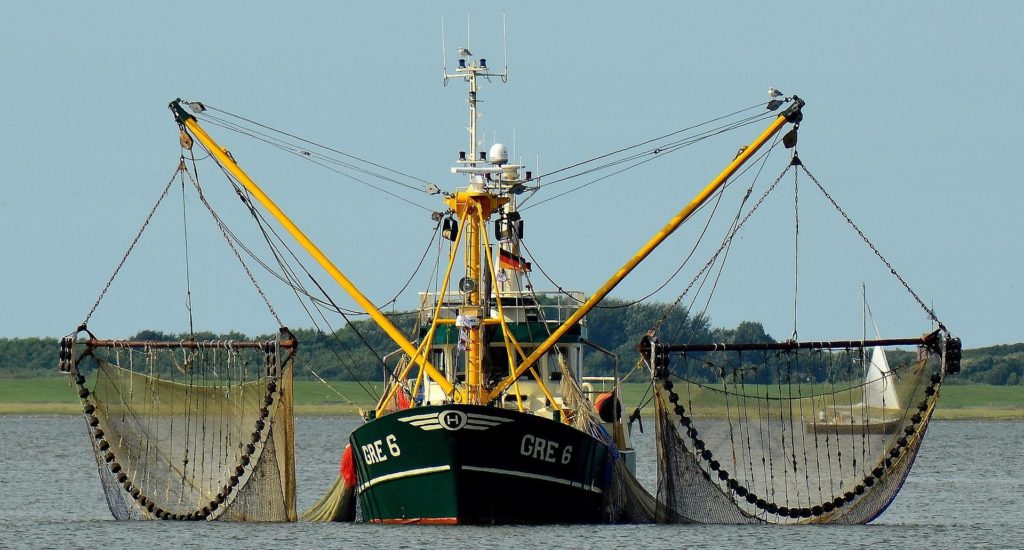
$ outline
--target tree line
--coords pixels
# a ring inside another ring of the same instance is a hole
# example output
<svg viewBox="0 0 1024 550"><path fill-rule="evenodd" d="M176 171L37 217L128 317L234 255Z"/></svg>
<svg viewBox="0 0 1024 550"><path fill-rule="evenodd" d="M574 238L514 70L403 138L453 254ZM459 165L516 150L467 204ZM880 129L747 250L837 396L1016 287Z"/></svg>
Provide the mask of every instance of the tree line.
<svg viewBox="0 0 1024 550"><path fill-rule="evenodd" d="M745 321L733 328L713 327L709 318L691 314L683 307L670 308L664 303L629 303L609 298L587 316L587 340L617 355L619 374L625 374L634 368L639 357L636 346L645 333L663 318L658 333L661 340L680 343L695 342L755 343L776 341L757 321ZM291 329L300 343L296 363L296 378L312 378L316 375L331 380L381 380L386 368L393 368L397 358L394 343L369 319L355 321L332 333L308 329ZM980 383L998 385L1024 385L1024 342L964 350L961 374L947 379L947 383ZM0 338L0 378L20 378L52 375L56 373L59 344L58 338ZM684 359L674 358L673 369L679 374L699 380L712 380L715 374L708 370L714 358L695 354ZM251 339L245 335L235 332L224 334L198 332L193 335L144 330L129 339L176 341L193 338L199 340ZM854 358L840 353L804 362L801 367L809 378L820 380L827 376L826 371ZM616 366L614 358L593 348L585 351L587 375L610 375ZM750 382L769 383L778 381L767 374L780 369L758 369L758 363L767 360L751 354L741 360L750 362ZM415 339L417 330L415 313L404 312L390 315L394 323ZM889 352L890 364L910 359L913 352ZM250 338L256 340L273 338L277 335L260 335Z"/></svg>

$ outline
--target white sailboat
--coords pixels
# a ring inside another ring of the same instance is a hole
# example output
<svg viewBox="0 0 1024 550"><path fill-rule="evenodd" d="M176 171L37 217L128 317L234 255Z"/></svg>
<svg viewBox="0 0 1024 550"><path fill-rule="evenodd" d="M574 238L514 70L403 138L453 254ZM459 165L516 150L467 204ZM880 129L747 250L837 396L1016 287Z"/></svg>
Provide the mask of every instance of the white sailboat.
<svg viewBox="0 0 1024 550"><path fill-rule="evenodd" d="M871 360L867 370L863 389L864 393L864 406L869 409L876 409L884 411L897 411L901 409L894 385L890 379L893 375L889 366L884 349L880 345L873 348Z"/></svg>
<svg viewBox="0 0 1024 550"><path fill-rule="evenodd" d="M893 378L894 374L890 368L884 348L876 345L872 351L871 358L865 370L864 380L861 386L861 401L849 405L829 406L819 410L817 421L807 425L807 432L812 433L854 433L887 434L894 433L899 427L902 410ZM862 300L865 313L865 323L870 318L877 339L881 338L878 328L870 314L866 299L866 294L862 285ZM852 388L854 395L858 393L856 388Z"/></svg>

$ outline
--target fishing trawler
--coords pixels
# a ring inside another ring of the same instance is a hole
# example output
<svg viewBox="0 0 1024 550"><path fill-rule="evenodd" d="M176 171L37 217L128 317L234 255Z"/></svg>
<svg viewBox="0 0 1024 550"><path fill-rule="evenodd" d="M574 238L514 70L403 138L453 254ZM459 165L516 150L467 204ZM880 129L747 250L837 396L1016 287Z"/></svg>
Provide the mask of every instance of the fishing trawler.
<svg viewBox="0 0 1024 550"><path fill-rule="evenodd" d="M532 267L522 251L524 225L517 199L535 178L498 143L479 151L478 79L508 77L462 49L457 70L444 76L468 84L469 145L450 172L465 178L465 185L447 193L430 183L428 193L442 196L445 209L434 214L439 235L450 242L450 253L438 271L433 290L421 292L414 331L405 333L348 279L202 127L203 103L175 100L169 105L179 129L183 153L176 176L190 174L183 155L197 142L224 171L258 224L257 203L270 213L400 349L402 359L385 373L385 392L349 438L337 479L321 500L301 517L306 520L434 524L514 524L614 522L865 523L883 512L907 477L935 405L942 377L959 369L959 343L943 327L922 337L877 341L734 343L670 343L658 338L664 317L639 338L640 366L649 372L656 414L659 483L657 499L638 483L628 424L622 419L617 374L609 392L594 391L583 351L602 348L588 339L587 314L768 144L794 147L805 101L770 89L767 111L768 126L594 293L536 291L528 278ZM88 332L87 340L62 340L61 367L78 384L108 502L114 517L187 520L295 520L294 449L291 421L291 366L297 341L283 325L277 342L110 342L94 338L83 322L76 333ZM849 392L849 383L860 384L840 350L861 349L877 345L915 345L919 358L892 369L903 397L898 436L879 438L869 431L803 431L814 403ZM759 200L729 231L720 248L694 278L704 276L759 204ZM162 366L152 357L161 348L193 350L183 365L175 356ZM143 371L117 352L137 348L145 350L148 368ZM96 358L98 382L90 390L78 364ZM240 362L240 348L264 354L262 370L258 358ZM805 169L795 151L785 171ZM136 384L152 393L125 401ZM217 214L207 205L228 241L233 241ZM114 350L107 360L96 357L103 348ZM225 364L251 369L235 375Z"/></svg>
<svg viewBox="0 0 1024 550"><path fill-rule="evenodd" d="M636 463L615 390L603 398L618 403L602 415L595 411L583 361L586 334L585 313L599 298L587 301L581 292L538 293L524 280L531 267L518 250L525 225L516 207L516 197L531 180L530 172L510 161L505 145L498 144L478 153L478 79L493 77L504 79L507 73L491 72L485 61L462 58L455 72L444 77L468 83L470 145L451 172L468 177L468 185L444 196L447 211L436 218L453 247L438 292L420 293L417 344L410 341L382 314L269 202L222 148L214 143L179 101L170 104L180 125L211 151L296 237L402 349L405 355L391 376L376 408L365 412L366 424L353 432L344 459L354 465L355 476L337 490L355 490L360 520L382 523L590 523L610 520L606 500L613 475L629 475ZM493 223L496 245L490 240L489 227ZM457 290L449 292L450 282L458 279Z"/></svg>
<svg viewBox="0 0 1024 550"><path fill-rule="evenodd" d="M409 340L278 210L220 146L211 139L179 100L170 105L180 126L215 156L295 236L398 345L405 354L375 409L366 412L367 423L352 433L346 457L356 475L334 491L353 490L359 506L353 512L364 521L384 523L576 523L620 520L608 507L610 487L638 484L613 477L631 477L632 449L620 415L598 416L584 385L583 347L586 340L585 315L743 163L788 123L800 120L802 101L794 96L789 107L715 180L599 290L587 298L581 293L542 294L523 280L530 267L518 249L524 226L515 198L532 180L530 172L510 161L505 145L495 144L486 152L478 150L477 110L480 78L506 78L507 72L492 72L484 60L462 55L456 72L444 76L468 84L469 146L451 172L468 178L468 185L443 196L447 210L438 219L453 246L437 292L420 294L418 343ZM489 228L493 225L497 246L491 242ZM447 290L457 278L457 291ZM334 495L335 502L349 497Z"/></svg>
<svg viewBox="0 0 1024 550"><path fill-rule="evenodd" d="M505 79L506 73L491 72L483 60L461 59L455 73L444 76L468 83L469 147L451 173L467 176L469 185L447 195L443 234L454 242L440 292L421 293L418 322L420 345L413 354L407 355L376 409L366 415L369 421L351 435L361 518L372 522L457 523L590 523L608 520L603 497L611 482L612 462L628 460L634 454L620 416L594 417L589 392L583 387L586 326L579 305L585 302L582 292L548 293L534 291L525 278L531 267L518 250L525 226L517 208L517 196L532 177L522 166L511 162L505 145L496 144L477 155L478 79L492 77ZM447 292L461 244L463 273L454 292ZM491 243L488 230L492 218L497 247Z"/></svg>

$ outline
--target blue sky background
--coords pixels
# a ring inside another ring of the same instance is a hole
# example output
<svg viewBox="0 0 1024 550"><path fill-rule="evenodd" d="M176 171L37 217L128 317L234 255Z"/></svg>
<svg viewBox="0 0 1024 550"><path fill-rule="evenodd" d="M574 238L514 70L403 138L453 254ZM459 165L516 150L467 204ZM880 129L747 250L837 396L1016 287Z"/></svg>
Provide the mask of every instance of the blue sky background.
<svg viewBox="0 0 1024 550"><path fill-rule="evenodd" d="M507 5L473 2L193 2L3 3L0 72L3 76L0 219L4 265L0 273L0 337L58 336L80 323L178 162L178 135L166 106L175 97L197 99L453 189L464 182L447 172L459 150L466 149L464 85L441 83L441 20L445 20L450 68L458 46L467 44L495 68L501 62L501 11L508 13L510 82L488 84L482 92L486 139L507 142L537 174L763 101L770 85L808 100L799 149L805 164L967 347L1023 341L1020 328L1022 251L1020 157L1023 4L1016 2L949 2L772 2L523 2ZM528 210L526 239L536 262L565 288L592 291L761 130L749 127ZM187 215L193 307L197 328L265 334L276 326L214 227L194 204L183 211L176 187L89 325L102 337L126 337L144 328L179 332L187 329L181 218ZM408 277L433 228L428 213L354 182L276 155L235 134L209 129L371 299L386 302ZM884 336L916 335L931 326L918 306L802 177L798 328L800 338L857 338L861 332L860 283L865 282L874 316ZM757 319L778 339L793 331L793 182L789 178L735 243L708 312L716 326ZM688 250L699 224L689 225L612 295L634 299L659 286ZM223 216L246 226L246 217L208 162L199 175ZM289 293L259 274L286 323L299 328L311 324ZM671 301L703 262L695 262L654 299ZM757 181L760 191L786 166L785 153L777 153ZM419 277L398 304L410 308L426 279ZM404 194L423 206L441 210L424 195Z"/></svg>

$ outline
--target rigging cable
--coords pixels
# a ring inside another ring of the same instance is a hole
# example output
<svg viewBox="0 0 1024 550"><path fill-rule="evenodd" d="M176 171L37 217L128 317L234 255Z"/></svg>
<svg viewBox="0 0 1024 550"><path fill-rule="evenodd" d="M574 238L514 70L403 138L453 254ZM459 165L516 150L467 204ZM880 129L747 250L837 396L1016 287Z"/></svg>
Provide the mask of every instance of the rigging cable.
<svg viewBox="0 0 1024 550"><path fill-rule="evenodd" d="M218 226L232 251L246 272L255 287L263 299L266 305L280 326L285 326L266 296L262 289L257 282L253 274L242 258L234 244L237 243L244 249L249 256L254 258L265 268L273 273L265 263L254 255L250 249L244 245L222 220L206 199L198 182L181 162L182 172L187 173L196 189L201 201L206 207ZM243 200L250 212L254 212L254 208L250 202L244 198L239 189L232 178L228 176L229 183L231 184L235 191ZM307 365L306 369L323 382L333 391L344 399L347 400L339 391L328 384L315 372ZM280 259L277 253L262 227L260 225L261 231L274 253L280 264ZM369 395L376 398L375 394L360 382L360 386ZM224 167L220 166L222 171L226 176L228 174ZM350 372L347 366L342 362Z"/></svg>
<svg viewBox="0 0 1024 550"><path fill-rule="evenodd" d="M766 165L769 154L774 151L780 141L777 135L775 140L767 150L762 154L760 166L738 207L736 214L731 223L732 229L726 243L723 243L724 249L724 254L702 309L698 317L703 319L707 317L707 312L721 278L735 235L739 230L737 223L742 212L743 208L750 196ZM686 311L691 311L704 284L703 281ZM696 333L691 332L688 342L692 340Z"/></svg>
<svg viewBox="0 0 1024 550"><path fill-rule="evenodd" d="M416 266L403 285L392 298L384 302L378 307L382 309L390 305L394 305L409 286L421 269L434 241L438 237L440 229L440 221L434 231ZM260 218L260 227L270 231L282 247L286 249L295 261L301 265L301 261L274 227L258 209L252 209L252 213ZM366 315L368 313L356 310L341 308L332 301L327 302L314 297L300 287L299 291L322 306L329 306L330 310L357 316ZM251 208L251 201L247 198L243 200ZM313 275L303 268L309 278L313 279ZM277 277L287 284L289 282ZM248 191L245 191L246 197L248 197ZM271 272L276 276L278 274Z"/></svg>
<svg viewBox="0 0 1024 550"><path fill-rule="evenodd" d="M202 203L207 209L217 224L228 245L241 265L264 302L271 314L277 322L279 327L285 326L257 281L252 272L242 258L227 231L224 223L220 218L206 199L199 183L193 176L191 172L184 170L187 175L196 189L199 198Z"/></svg>
<svg viewBox="0 0 1024 550"><path fill-rule="evenodd" d="M254 219L284 275L281 276L286 278L290 270L267 231L273 234L285 249L324 295L334 308L343 318L353 330L362 343L383 363L383 360L358 329L330 297L326 291L305 267L272 226L268 224L252 202L247 190L240 188L228 172L221 167L233 188ZM363 391L375 399L378 397L374 391L366 386L355 373L348 363L343 360L337 350L330 350L358 384ZM312 297L295 278L289 286L298 295L300 287L307 296ZM341 345L340 337L321 312L321 317L331 330L332 337ZM319 333L324 334L316 322L300 298L300 302ZM319 379L323 380L316 372L312 373Z"/></svg>
<svg viewBox="0 0 1024 550"><path fill-rule="evenodd" d="M767 197L776 187L789 169L788 165L785 169L738 223L734 221L732 230L727 234L719 248L692 279L687 286L674 302L668 305L663 316L655 325L653 330L657 331L668 317L672 310L676 308L693 287L716 262L718 258L730 245L732 240L738 232L760 206ZM751 185L744 197L737 215L742 211L742 206L748 198L754 186ZM778 145L775 141L768 151L772 150ZM706 314L706 307L704 312L701 317ZM696 297L690 304L695 303Z"/></svg>
<svg viewBox="0 0 1024 550"><path fill-rule="evenodd" d="M359 329L346 314L345 310L336 304L327 292L300 260L273 226L267 222L262 213L254 207L247 191L239 188L228 172L224 171L235 190L252 215L272 250L283 272L288 272L289 268L277 251L277 246L272 242L268 231L290 255L326 299L325 301L311 295L298 281L293 273L291 281L288 277L276 273L261 261L262 265L291 288L294 292L303 294L309 298L313 304L320 308L330 305L329 309L341 315L352 329L363 344L378 360L388 373L385 361L369 342ZM420 269L439 232L440 224L438 224L419 262L405 284L392 299L380 307L396 303L401 294L405 291ZM328 320L321 313L321 317L331 330L331 335L344 350L344 345ZM342 361L336 350L331 350L356 381L359 378L346 363ZM376 393L366 389L360 381L360 386L370 395L377 399ZM316 321L312 317L307 309L307 314L316 326ZM250 255L254 254L246 248ZM361 315L366 315L362 312L357 313ZM410 336L406 330L406 337Z"/></svg>
<svg viewBox="0 0 1024 550"><path fill-rule="evenodd" d="M646 151L574 174L562 178L545 184L543 188L547 188L554 184L601 170L620 164L636 160L636 162L616 171L570 189L521 209L524 211L580 190L610 177L663 157L668 153L674 152L714 136L748 125L764 120L774 115L759 115L705 132L678 142ZM532 190L534 194L542 188L538 186ZM522 201L524 203L535 195L531 195ZM551 174L547 174L543 177L547 177Z"/></svg>
<svg viewBox="0 0 1024 550"><path fill-rule="evenodd" d="M315 159L305 151L259 137L250 131L241 128L237 128L230 125L217 122L215 118L205 116L201 119L206 123L247 136L282 150L371 188L398 199L411 205L427 211L432 211L424 206L399 195L344 172L336 168L327 165L326 163L337 164L402 186L413 190L427 193L424 190L372 172L320 155L316 156L323 161Z"/></svg>
<svg viewBox="0 0 1024 550"><path fill-rule="evenodd" d="M716 198L713 204L711 213L700 233L687 255L672 274L654 290L635 300L612 304L597 304L594 309L623 309L644 302L665 288L682 270L689 262L707 233L711 222L718 208L725 190L740 178L758 162L762 162L755 178L755 183L763 169L769 155L776 145L774 143L771 147L759 153L757 158L750 164L745 167L725 184L716 194ZM567 292L551 278L527 247L524 241L516 240L517 244L521 245L533 263L543 275L547 281L553 285L561 293L580 304L585 303ZM695 209L693 213L698 213L711 203L706 202ZM747 195L751 194L749 189Z"/></svg>
<svg viewBox="0 0 1024 550"><path fill-rule="evenodd" d="M233 239L246 253L270 274L288 286L302 294L321 307L325 307L339 313L346 313L350 315L366 315L366 312L343 308L331 302L327 302L312 295L305 289L285 276L277 272L258 256L228 228L227 228ZM401 290L389 300L383 303L381 307L396 303L402 292L406 290L420 268L430 246L429 243L427 250ZM278 240L287 249L285 242L276 231L272 229L273 225L266 222L266 218L256 210L257 214L270 229ZM231 180L231 175L221 167L222 172ZM239 195L244 204L249 200ZM292 256L296 257L294 253L289 250ZM236 186L236 194L239 192Z"/></svg>
<svg viewBox="0 0 1024 550"><path fill-rule="evenodd" d="M188 313L189 329L190 336L195 339L194 323L192 303L190 268L187 210L186 200L184 171L179 171L179 177L181 190L182 204L182 222L184 250L186 289L185 306ZM179 162L184 165L184 156L182 155Z"/></svg>
<svg viewBox="0 0 1024 550"><path fill-rule="evenodd" d="M324 314L322 307L317 307L317 300L298 282L298 276L291 267L286 263L277 249L271 244L270 249L282 272L278 273L272 270L268 265L257 258L261 265L290 288L295 295L298 302L312 323L317 335L326 338L327 336L318 323L306 303L302 298L303 294L309 299L330 331L333 338L339 340L335 330ZM364 386L349 365L335 349L328 347L339 363L345 368L366 394L375 400L378 396L370 389ZM326 386L333 392L351 405L355 404L323 378L306 363L305 369L309 372L320 382ZM268 236L263 226L257 220L257 224L260 229L265 241L270 244ZM243 195L239 195L248 206L252 204ZM252 252L246 247L247 252L252 256ZM237 186L234 190L239 193Z"/></svg>
<svg viewBox="0 0 1024 550"><path fill-rule="evenodd" d="M791 339L795 341L798 339L798 307L799 285L799 236L800 232L799 215L799 185L798 178L799 172L794 170L793 175L794 241L794 271L793 294L793 328ZM793 150L791 163L800 163L796 149Z"/></svg>
<svg viewBox="0 0 1024 550"><path fill-rule="evenodd" d="M583 165L646 145L650 144L675 135L691 130L695 129L710 123L719 121L759 107L766 104L762 102L710 120L678 130L628 146L582 161L555 170L546 174L546 177L578 167Z"/></svg>
<svg viewBox="0 0 1024 550"><path fill-rule="evenodd" d="M323 149L370 165L420 182L428 185L430 182L409 174L404 173L370 161L361 158L319 143L311 141L284 131L271 127L249 119L206 104L204 104L205 108L225 114L266 129Z"/></svg>
<svg viewBox="0 0 1024 550"><path fill-rule="evenodd" d="M557 183L592 173L624 163L652 155L674 152L712 137L744 127L760 121L771 119L774 116L770 113L763 113L742 119L699 133L618 159L612 160L580 172L568 175L545 184L549 187ZM550 174L544 174L545 178L550 177Z"/></svg>
<svg viewBox="0 0 1024 550"><path fill-rule="evenodd" d="M712 286L708 293L708 297L697 315L697 319L708 319L708 308L711 307L711 301L714 296L722 277L722 272L725 268L725 263L729 256L729 252L732 248L732 238L728 238L728 244L724 245L725 249ZM768 155L775 150L775 146L778 142L777 139L762 155L763 162L754 178L744 194L730 225L735 236L736 224L743 207L750 198L756 184L768 160ZM685 308L687 313L693 310L693 306L696 302L697 296L707 281L701 282L689 305ZM691 331L687 341L691 341L696 334L696 331ZM671 310L671 308L666 314L666 319ZM685 326L680 328L681 331ZM677 300L676 304L680 303Z"/></svg>

